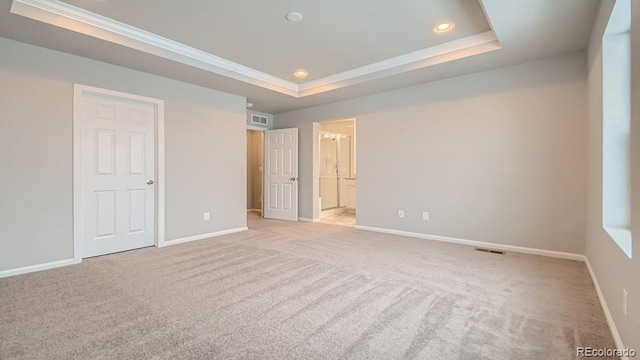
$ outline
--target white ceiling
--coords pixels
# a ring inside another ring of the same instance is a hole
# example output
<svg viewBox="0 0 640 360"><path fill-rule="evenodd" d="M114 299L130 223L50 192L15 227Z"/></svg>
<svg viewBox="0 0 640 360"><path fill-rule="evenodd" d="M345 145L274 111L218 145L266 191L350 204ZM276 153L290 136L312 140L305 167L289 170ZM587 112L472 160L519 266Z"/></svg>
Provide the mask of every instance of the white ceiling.
<svg viewBox="0 0 640 360"><path fill-rule="evenodd" d="M325 0L321 1L301 0L195 0L185 1L163 0L15 0L12 9L12 0L0 0L0 36L160 75L247 97L256 110L273 113L338 101L388 90L581 50L586 47L598 0ZM432 27L440 20L452 20L456 25L452 33L433 34ZM295 24L285 20L284 15L291 10L302 12L304 20ZM301 81L291 75L297 67L309 70L309 76Z"/></svg>
<svg viewBox="0 0 640 360"><path fill-rule="evenodd" d="M363 1L325 0L321 1L263 0L244 1L232 0L194 0L186 1L164 0L111 0L107 1L63 0L65 2L221 57L289 81L301 82L292 75L297 68L305 68L310 74L304 81L309 81L437 45L456 39L488 31L490 27L477 0L445 0L411 1L369 0ZM431 30L436 22L455 17L455 33L437 34ZM303 21L295 23L286 20L284 15L293 10L303 13Z"/></svg>

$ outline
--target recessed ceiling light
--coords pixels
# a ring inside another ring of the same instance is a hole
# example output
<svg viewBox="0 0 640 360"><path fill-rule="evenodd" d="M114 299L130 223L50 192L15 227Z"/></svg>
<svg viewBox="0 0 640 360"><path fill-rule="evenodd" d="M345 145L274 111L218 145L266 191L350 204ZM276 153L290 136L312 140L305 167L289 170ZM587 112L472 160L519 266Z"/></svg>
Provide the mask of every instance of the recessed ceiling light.
<svg viewBox="0 0 640 360"><path fill-rule="evenodd" d="M253 107L253 103L248 102L247 104L246 102L246 107L248 108L252 108Z"/></svg>
<svg viewBox="0 0 640 360"><path fill-rule="evenodd" d="M294 76L298 78L305 78L308 74L309 73L305 70L303 69L299 69L294 72Z"/></svg>
<svg viewBox="0 0 640 360"><path fill-rule="evenodd" d="M297 22L301 21L303 17L301 13L294 11L293 11L286 14L286 19L292 22Z"/></svg>
<svg viewBox="0 0 640 360"><path fill-rule="evenodd" d="M441 22L436 25L433 30L434 32L438 33L442 33L447 32L453 29L455 25L453 22L452 22L444 21L446 22Z"/></svg>

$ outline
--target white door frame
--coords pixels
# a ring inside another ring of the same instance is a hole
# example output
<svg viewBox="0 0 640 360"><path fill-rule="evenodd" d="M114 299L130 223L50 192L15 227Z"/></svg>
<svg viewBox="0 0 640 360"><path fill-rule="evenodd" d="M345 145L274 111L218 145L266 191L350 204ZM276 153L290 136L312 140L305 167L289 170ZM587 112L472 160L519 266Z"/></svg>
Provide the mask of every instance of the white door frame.
<svg viewBox="0 0 640 360"><path fill-rule="evenodd" d="M321 214L320 191L320 131L321 124L325 124L345 121L348 120L353 120L356 127L353 146L354 157L355 155L357 158L357 117L354 116L345 118L328 120L317 121L312 123L312 142L313 140L312 169L313 173L312 180L312 187L311 191L312 199L312 212L313 218L304 220L311 222L319 222ZM357 194L356 196L356 210L357 208ZM356 186L356 195L357 193L357 184Z"/></svg>
<svg viewBox="0 0 640 360"><path fill-rule="evenodd" d="M261 196L260 217L264 217L264 149L264 135L266 130L270 130L272 129L251 125L247 125L247 130L258 131L262 132L263 139L261 152L262 150L262 162L263 160L262 169L263 169L261 179ZM245 132L245 136L246 138L246 134Z"/></svg>
<svg viewBox="0 0 640 360"><path fill-rule="evenodd" d="M165 246L165 193L164 183L165 177L164 128L164 101L162 100L78 84L74 84L73 127L73 244L74 262L79 263L83 259L82 244L83 215L81 209L82 200L81 167L81 133L82 122L81 101L84 94L94 94L106 98L132 100L151 105L155 108L155 155L156 160L155 169L155 177L156 181L155 192L156 203L155 208L155 246L160 247Z"/></svg>

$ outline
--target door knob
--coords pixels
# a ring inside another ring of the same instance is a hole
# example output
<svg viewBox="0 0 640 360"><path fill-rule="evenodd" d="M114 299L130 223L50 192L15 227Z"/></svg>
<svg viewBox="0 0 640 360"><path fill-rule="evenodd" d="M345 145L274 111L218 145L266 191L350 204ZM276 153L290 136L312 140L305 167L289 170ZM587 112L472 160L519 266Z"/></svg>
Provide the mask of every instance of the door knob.
<svg viewBox="0 0 640 360"><path fill-rule="evenodd" d="M297 180L296 177L291 177L290 180L292 181L296 181Z"/></svg>
<svg viewBox="0 0 640 360"><path fill-rule="evenodd" d="M146 184L151 185L155 184L154 183L154 181L150 179L148 180L147 180Z"/></svg>

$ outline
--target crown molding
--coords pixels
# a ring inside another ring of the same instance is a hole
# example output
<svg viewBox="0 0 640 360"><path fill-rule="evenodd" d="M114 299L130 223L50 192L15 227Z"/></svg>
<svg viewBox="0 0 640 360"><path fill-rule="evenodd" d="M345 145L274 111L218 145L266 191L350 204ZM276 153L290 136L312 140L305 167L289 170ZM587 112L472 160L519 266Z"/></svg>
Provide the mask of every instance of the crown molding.
<svg viewBox="0 0 640 360"><path fill-rule="evenodd" d="M471 56L490 51L501 49L498 39L493 31L489 31L477 34L417 51L346 71L299 85L299 97L312 95L377 79L426 67Z"/></svg>
<svg viewBox="0 0 640 360"><path fill-rule="evenodd" d="M11 13L144 52L267 89L298 98L317 94L434 65L500 49L500 44L494 31L488 31L371 64L356 68L304 83L298 84L257 70L138 28L57 0L12 0Z"/></svg>
<svg viewBox="0 0 640 360"><path fill-rule="evenodd" d="M282 79L183 44L109 18L57 0L13 0L11 8L12 13L97 38L189 65L214 73L292 96L297 96L298 84Z"/></svg>

